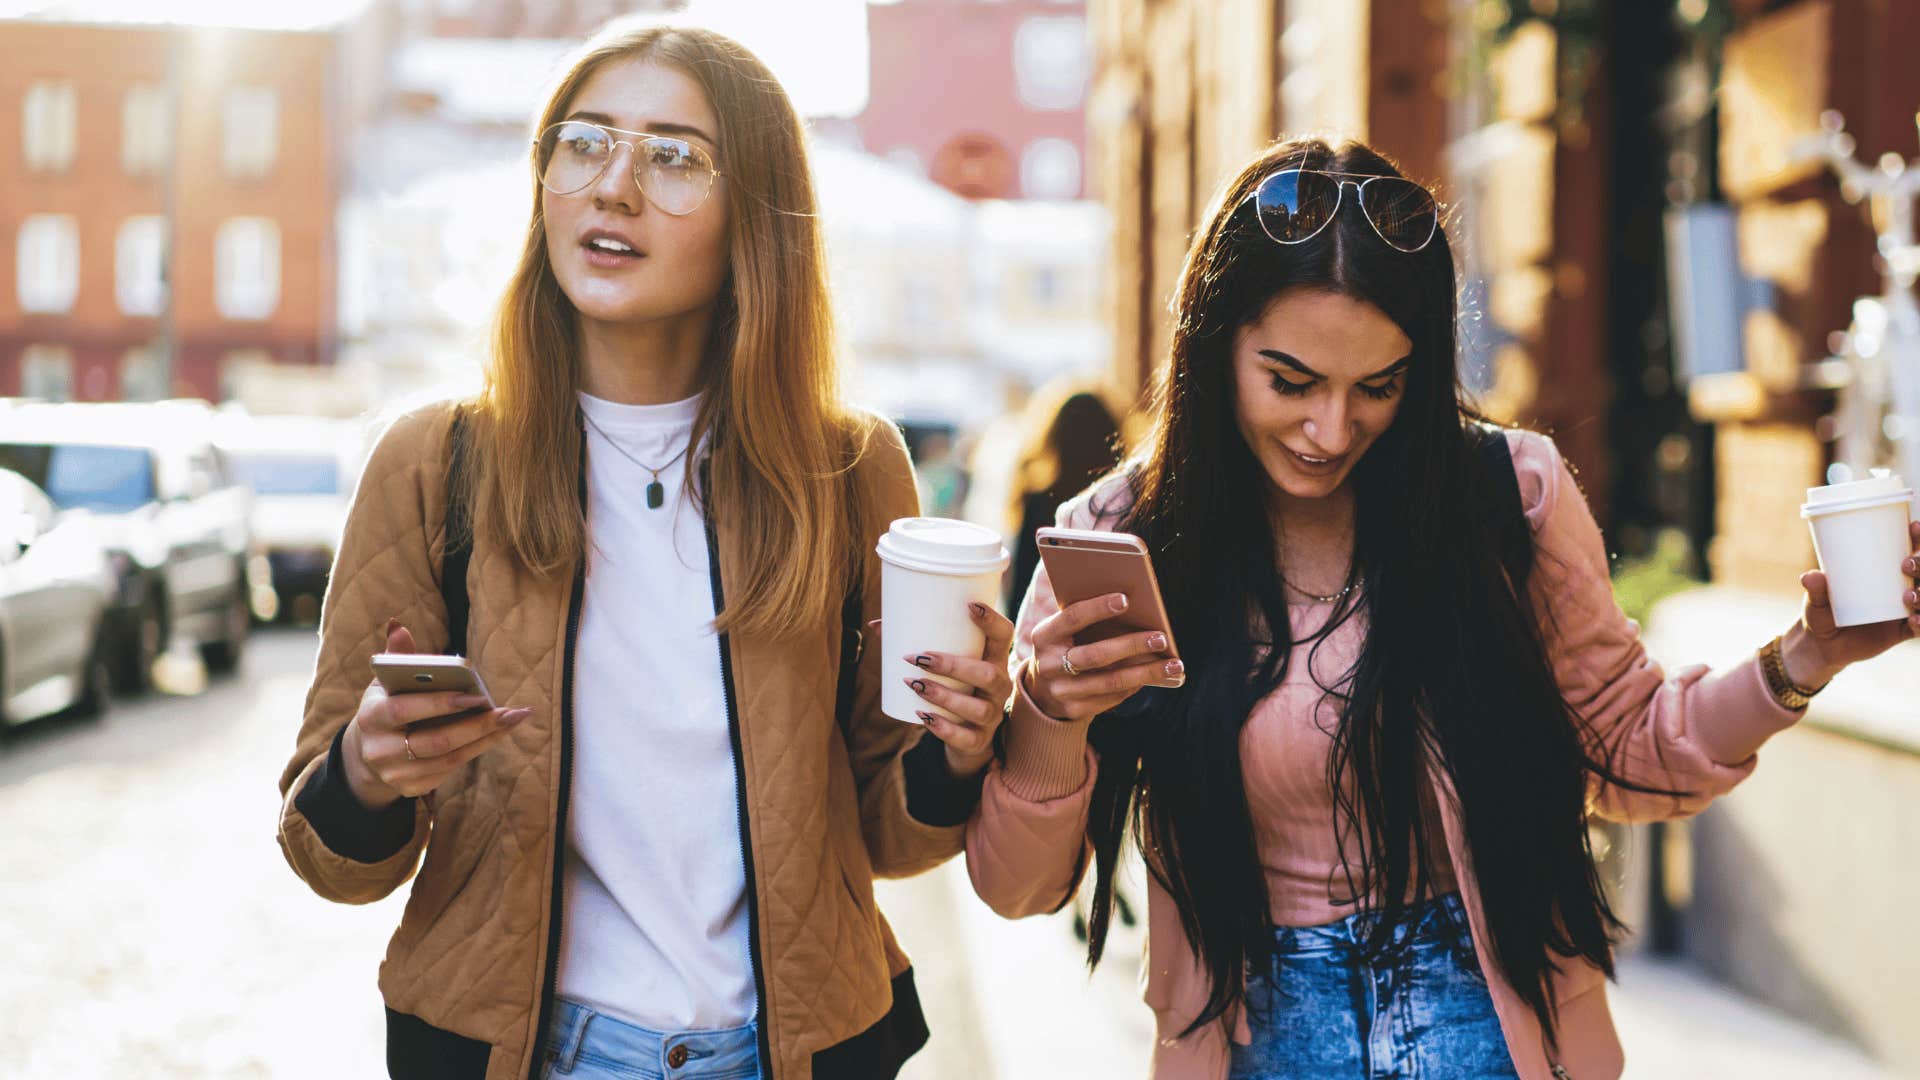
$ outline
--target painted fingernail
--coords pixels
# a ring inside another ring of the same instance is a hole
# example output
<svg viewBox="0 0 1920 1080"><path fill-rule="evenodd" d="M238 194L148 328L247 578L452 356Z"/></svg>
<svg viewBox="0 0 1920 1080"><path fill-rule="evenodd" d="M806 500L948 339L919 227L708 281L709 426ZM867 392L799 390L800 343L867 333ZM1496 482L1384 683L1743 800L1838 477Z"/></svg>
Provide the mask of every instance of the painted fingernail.
<svg viewBox="0 0 1920 1080"><path fill-rule="evenodd" d="M1180 676L1184 675L1184 665L1181 660L1175 659L1167 662L1164 666L1164 670L1168 676Z"/></svg>
<svg viewBox="0 0 1920 1080"><path fill-rule="evenodd" d="M920 654L910 658L910 662L916 666L924 670L932 670L933 664L933 660L931 656L926 654Z"/></svg>
<svg viewBox="0 0 1920 1080"><path fill-rule="evenodd" d="M1123 594L1117 594L1109 599L1109 605L1110 609L1116 612L1123 612L1127 610L1129 603L1128 598Z"/></svg>
<svg viewBox="0 0 1920 1080"><path fill-rule="evenodd" d="M1910 574L1920 571L1920 563L1910 557L1903 562L1903 569Z"/></svg>
<svg viewBox="0 0 1920 1080"><path fill-rule="evenodd" d="M917 679L908 679L907 683L916 693L923 694L927 691L927 684L925 680Z"/></svg>
<svg viewBox="0 0 1920 1080"><path fill-rule="evenodd" d="M516 708L503 713L500 719L500 727L512 727L527 719L532 713L532 708Z"/></svg>
<svg viewBox="0 0 1920 1080"><path fill-rule="evenodd" d="M935 719L934 715L925 711L916 711L916 716L924 723L930 723Z"/></svg>
<svg viewBox="0 0 1920 1080"><path fill-rule="evenodd" d="M987 614L987 610L983 604L976 602L970 602L968 606L972 615L976 618L985 618Z"/></svg>
<svg viewBox="0 0 1920 1080"><path fill-rule="evenodd" d="M460 708L478 708L489 704L489 699L483 695L473 694L466 694L454 698L454 705Z"/></svg>
<svg viewBox="0 0 1920 1080"><path fill-rule="evenodd" d="M1920 602L1920 592L1910 590L1905 593L1905 601L1910 607Z"/></svg>
<svg viewBox="0 0 1920 1080"><path fill-rule="evenodd" d="M1148 648L1156 650L1161 650L1166 648L1166 640L1163 634L1156 633L1149 635L1147 640Z"/></svg>
<svg viewBox="0 0 1920 1080"><path fill-rule="evenodd" d="M389 618L385 625L385 635L391 635L401 624L397 616Z"/></svg>

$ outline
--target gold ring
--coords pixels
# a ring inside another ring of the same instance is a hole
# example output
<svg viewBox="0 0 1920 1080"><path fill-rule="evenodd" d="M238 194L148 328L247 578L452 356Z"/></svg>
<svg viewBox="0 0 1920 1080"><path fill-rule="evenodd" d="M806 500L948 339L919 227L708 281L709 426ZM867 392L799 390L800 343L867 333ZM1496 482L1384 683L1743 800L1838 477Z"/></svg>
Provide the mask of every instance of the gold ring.
<svg viewBox="0 0 1920 1080"><path fill-rule="evenodd" d="M1063 651L1061 661L1063 670L1069 677L1076 677L1082 674L1072 663L1070 657L1071 647Z"/></svg>
<svg viewBox="0 0 1920 1080"><path fill-rule="evenodd" d="M403 731L403 745L408 760L411 761L417 760L416 756L410 746L410 732Z"/></svg>

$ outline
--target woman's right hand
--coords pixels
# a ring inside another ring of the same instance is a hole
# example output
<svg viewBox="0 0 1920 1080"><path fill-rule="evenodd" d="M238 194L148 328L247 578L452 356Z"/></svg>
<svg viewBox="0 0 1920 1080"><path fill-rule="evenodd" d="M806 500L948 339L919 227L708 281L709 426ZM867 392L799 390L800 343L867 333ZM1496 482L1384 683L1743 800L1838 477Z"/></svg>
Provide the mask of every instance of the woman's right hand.
<svg viewBox="0 0 1920 1080"><path fill-rule="evenodd" d="M454 692L432 692L389 695L376 679L371 682L343 738L343 753L349 785L358 802L371 811L383 810L401 799L431 793L468 762L491 749L515 726L531 714L532 709L485 709L486 698ZM387 624L387 652L417 652L410 632L394 619Z"/></svg>
<svg viewBox="0 0 1920 1080"><path fill-rule="evenodd" d="M1177 659L1166 659L1167 643L1165 635L1153 630L1131 633L1084 645L1074 645L1074 635L1127 610L1128 600L1124 594L1116 593L1070 604L1039 623L1032 634L1033 653L1021 676L1025 690L1042 712L1058 720L1084 720L1119 706L1144 687L1168 678L1184 679L1184 665Z"/></svg>

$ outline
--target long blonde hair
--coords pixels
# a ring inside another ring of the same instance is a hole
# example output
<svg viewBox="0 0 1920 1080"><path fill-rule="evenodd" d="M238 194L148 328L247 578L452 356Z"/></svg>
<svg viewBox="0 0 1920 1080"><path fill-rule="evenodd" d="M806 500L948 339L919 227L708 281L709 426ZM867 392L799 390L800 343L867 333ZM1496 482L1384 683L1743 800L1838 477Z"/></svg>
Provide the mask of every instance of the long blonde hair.
<svg viewBox="0 0 1920 1080"><path fill-rule="evenodd" d="M746 48L719 33L694 27L616 22L586 44L565 72L534 124L535 134L563 118L580 87L605 64L643 59L673 66L698 83L715 109L729 220L729 270L718 301L692 444L710 438L710 484L701 492L711 512L724 516L741 543L718 629L775 636L814 626L838 605L848 577L858 566L859 498L843 477L863 449L861 418L842 404L822 246L801 121L773 74ZM475 530L537 575L557 575L585 557L586 527L578 497L582 435L576 413L580 375L574 312L550 265L538 177L534 176L534 210L522 256L496 312L482 391L469 405ZM687 460L688 490L695 490L699 464Z"/></svg>

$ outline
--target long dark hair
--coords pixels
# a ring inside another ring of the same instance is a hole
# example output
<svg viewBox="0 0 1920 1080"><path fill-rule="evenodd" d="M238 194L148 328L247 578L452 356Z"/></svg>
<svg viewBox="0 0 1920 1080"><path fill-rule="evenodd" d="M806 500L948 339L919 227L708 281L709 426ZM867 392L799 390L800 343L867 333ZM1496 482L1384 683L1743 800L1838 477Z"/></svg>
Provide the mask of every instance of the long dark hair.
<svg viewBox="0 0 1920 1080"><path fill-rule="evenodd" d="M1283 248L1262 233L1245 198L1274 169L1297 166L1368 175L1401 175L1387 159L1362 144L1303 139L1273 145L1224 188L1187 257L1175 300L1171 355L1155 386L1152 432L1143 456L1128 467L1122 527L1148 542L1190 677L1179 691L1151 690L1095 722L1091 735L1101 760L1088 829L1097 859L1088 956L1097 965L1111 914L1114 871L1123 834L1131 822L1150 874L1170 895L1212 985L1191 1033L1242 1000L1244 975L1270 960L1273 925L1241 772L1239 736L1249 714L1284 678L1294 644L1265 495L1269 481L1235 424L1232 341L1282 291L1296 286L1332 290L1375 305L1414 343L1400 411L1350 474L1356 493L1355 550L1348 585L1364 578L1366 589L1336 607L1331 622L1364 616L1369 631L1349 681L1332 688L1343 708L1328 771L1340 834L1358 839L1359 863L1346 868L1355 896L1377 913L1369 946L1381 950L1434 878L1421 802L1430 766L1445 775L1457 797L1472 864L1499 970L1553 1036L1551 978L1559 958L1581 957L1612 975L1611 944L1623 926L1609 906L1590 853L1585 806L1588 778L1619 781L1590 755L1552 673L1524 584L1511 581L1500 554L1501 503L1472 449L1485 421L1464 399L1456 374L1455 267L1444 229L1424 251L1406 255L1382 243L1349 201L1315 239Z"/></svg>

